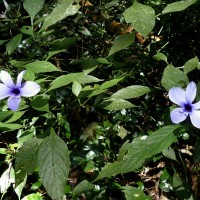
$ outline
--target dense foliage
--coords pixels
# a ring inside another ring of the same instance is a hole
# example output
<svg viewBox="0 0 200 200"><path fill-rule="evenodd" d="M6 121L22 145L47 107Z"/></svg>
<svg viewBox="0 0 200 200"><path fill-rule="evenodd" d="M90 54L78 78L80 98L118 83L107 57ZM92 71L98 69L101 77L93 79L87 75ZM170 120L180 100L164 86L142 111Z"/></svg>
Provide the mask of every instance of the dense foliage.
<svg viewBox="0 0 200 200"><path fill-rule="evenodd" d="M199 129L200 125L199 104L195 104L200 98L199 70L200 64L198 57L200 53L200 2L196 0L169 1L155 0L54 0L50 1L40 0L22 0L10 1L0 0L0 100L0 185L1 199L10 200L20 199L24 200L61 199L120 199L130 200L165 199L196 200L200 198L199 187L200 182L199 177L200 148ZM171 115L176 111L175 118Z"/></svg>

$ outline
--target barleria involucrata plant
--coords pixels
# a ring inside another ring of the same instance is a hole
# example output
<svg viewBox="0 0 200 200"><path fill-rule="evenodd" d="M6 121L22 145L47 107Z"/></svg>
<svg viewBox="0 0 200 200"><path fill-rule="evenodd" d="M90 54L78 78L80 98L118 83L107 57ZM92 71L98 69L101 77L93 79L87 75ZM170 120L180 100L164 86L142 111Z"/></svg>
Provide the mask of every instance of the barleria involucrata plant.
<svg viewBox="0 0 200 200"><path fill-rule="evenodd" d="M199 186L200 139L199 134L200 123L199 88L199 75L200 63L198 58L200 42L199 33L199 13L200 5L197 0L171 1L139 1L104 0L100 1L90 0L60 0L56 1L26 0L13 2L4 0L0 4L0 83L0 191L2 195L1 199L36 199L40 200L45 199L61 200L66 199L118 199L122 200L173 199L199 199L200 195L198 190ZM190 119L193 126L182 121ZM170 107L174 102L179 108Z"/></svg>

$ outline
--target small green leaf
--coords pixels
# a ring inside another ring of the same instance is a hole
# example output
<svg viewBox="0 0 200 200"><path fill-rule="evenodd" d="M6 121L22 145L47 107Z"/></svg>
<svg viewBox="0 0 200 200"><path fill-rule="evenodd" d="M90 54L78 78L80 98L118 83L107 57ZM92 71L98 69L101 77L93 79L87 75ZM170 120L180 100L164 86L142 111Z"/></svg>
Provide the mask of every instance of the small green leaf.
<svg viewBox="0 0 200 200"><path fill-rule="evenodd" d="M184 73L187 74L197 68L197 67L199 63L199 59L196 57L193 58L187 61L184 65Z"/></svg>
<svg viewBox="0 0 200 200"><path fill-rule="evenodd" d="M180 69L176 68L172 65L168 65L164 70L161 82L163 87L168 91L170 88L175 87L183 87L187 85L189 81L187 76Z"/></svg>
<svg viewBox="0 0 200 200"><path fill-rule="evenodd" d="M118 91L111 96L111 98L120 99L125 99L136 98L141 96L151 91L150 90L148 87L139 85L132 85L134 86L129 86Z"/></svg>
<svg viewBox="0 0 200 200"><path fill-rule="evenodd" d="M12 117L8 120L4 123L11 123L16 121L22 117L25 112L23 111L16 111L18 112L14 112Z"/></svg>
<svg viewBox="0 0 200 200"><path fill-rule="evenodd" d="M33 31L32 27L28 26L24 26L21 28L21 32L25 34L33 36L31 35L33 35Z"/></svg>
<svg viewBox="0 0 200 200"><path fill-rule="evenodd" d="M82 89L82 87L79 83L75 81L74 83L73 81L72 87L72 91L74 95L78 97L79 94Z"/></svg>
<svg viewBox="0 0 200 200"><path fill-rule="evenodd" d="M151 198L146 196L143 191L137 188L130 186L123 186L122 189L123 193L124 192L126 200L151 200Z"/></svg>
<svg viewBox="0 0 200 200"><path fill-rule="evenodd" d="M26 68L26 69L32 71L34 73L43 73L56 71L60 71L56 66L51 63L47 61L34 61L36 62L29 63L23 66Z"/></svg>
<svg viewBox="0 0 200 200"><path fill-rule="evenodd" d="M116 36L114 40L113 45L111 48L108 56L109 56L121 50L126 48L133 43L135 38L134 33L128 33L128 34L117 36Z"/></svg>
<svg viewBox="0 0 200 200"><path fill-rule="evenodd" d="M36 193L30 194L26 196L22 199L20 200L43 200L42 195L42 194L38 192L39 193Z"/></svg>
<svg viewBox="0 0 200 200"><path fill-rule="evenodd" d="M173 148L169 147L167 148L162 151L162 153L165 157L175 161L177 161L175 151L174 152Z"/></svg>
<svg viewBox="0 0 200 200"><path fill-rule="evenodd" d="M119 110L126 109L130 108L135 107L133 104L126 100L122 99L116 99L112 98L114 99L105 100L102 104L99 105L102 107L107 110Z"/></svg>
<svg viewBox="0 0 200 200"><path fill-rule="evenodd" d="M90 183L86 180L85 180L81 182L74 188L73 193L77 195L79 195L86 191L92 190L94 187L94 185Z"/></svg>
<svg viewBox="0 0 200 200"><path fill-rule="evenodd" d="M60 0L56 6L50 14L46 17L42 27L40 31L43 30L47 29L50 26L60 21L68 16L73 15L77 13L80 7L81 6L77 3L74 4L74 0Z"/></svg>
<svg viewBox="0 0 200 200"><path fill-rule="evenodd" d="M49 99L47 97L40 95L38 95L35 99L31 101L31 106L36 110L40 111L49 112Z"/></svg>
<svg viewBox="0 0 200 200"><path fill-rule="evenodd" d="M129 23L131 23L135 30L142 34L143 37L145 37L151 32L155 25L155 12L153 8L149 6L141 4L135 0L132 6L125 10L123 14L126 22Z"/></svg>
<svg viewBox="0 0 200 200"><path fill-rule="evenodd" d="M120 78L112 79L112 80L104 82L100 87L100 89L104 90L105 89L109 88L115 85L122 80L123 80L124 77L122 77Z"/></svg>
<svg viewBox="0 0 200 200"><path fill-rule="evenodd" d="M0 111L0 122L9 117L13 115L15 113L12 111Z"/></svg>
<svg viewBox="0 0 200 200"><path fill-rule="evenodd" d="M42 9L45 2L44 0L24 0L23 5L24 9L26 10L29 15L31 19L31 25L33 25L33 21L36 14Z"/></svg>
<svg viewBox="0 0 200 200"><path fill-rule="evenodd" d="M70 164L69 154L68 149L65 143L61 138L56 135L53 129L51 129L51 131L50 136L44 139L39 147L38 155L39 175L45 188L53 200L63 199L66 184L66 180L68 176Z"/></svg>
<svg viewBox="0 0 200 200"><path fill-rule="evenodd" d="M21 33L17 35L12 38L6 45L6 50L9 55L13 53L21 42L22 36L22 34Z"/></svg>
<svg viewBox="0 0 200 200"><path fill-rule="evenodd" d="M154 57L154 59L158 60L162 60L166 62L168 65L167 56L166 55L160 52L156 52L158 53L152 57Z"/></svg>
<svg viewBox="0 0 200 200"><path fill-rule="evenodd" d="M180 1L169 4L168 4L162 12L162 14L170 13L174 12L178 12L184 10L196 2L198 1L196 0L186 0L184 1Z"/></svg>
<svg viewBox="0 0 200 200"><path fill-rule="evenodd" d="M75 81L79 83L80 84L92 83L101 81L103 81L93 76L82 74L84 73L72 73L70 74L60 76L54 80L53 80L49 89L48 90L48 91L65 86Z"/></svg>
<svg viewBox="0 0 200 200"><path fill-rule="evenodd" d="M0 122L0 130L5 131L11 131L22 128L22 125L18 124L7 123L7 124Z"/></svg>

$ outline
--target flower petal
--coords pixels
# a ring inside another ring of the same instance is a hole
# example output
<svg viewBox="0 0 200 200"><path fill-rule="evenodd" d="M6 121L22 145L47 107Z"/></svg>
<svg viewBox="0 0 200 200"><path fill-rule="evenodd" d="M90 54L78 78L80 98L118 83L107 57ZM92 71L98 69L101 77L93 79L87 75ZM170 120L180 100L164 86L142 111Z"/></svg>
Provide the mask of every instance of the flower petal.
<svg viewBox="0 0 200 200"><path fill-rule="evenodd" d="M14 83L9 73L3 70L0 72L0 78L3 83L8 87L11 88L15 87Z"/></svg>
<svg viewBox="0 0 200 200"><path fill-rule="evenodd" d="M198 102L191 105L193 105L193 109L197 110L200 109L200 101Z"/></svg>
<svg viewBox="0 0 200 200"><path fill-rule="evenodd" d="M10 88L9 88L5 85L1 83L0 84L0 99L3 99L9 96L10 96Z"/></svg>
<svg viewBox="0 0 200 200"><path fill-rule="evenodd" d="M192 103L194 100L196 96L197 89L196 84L192 81L187 85L186 89L186 93L185 97L187 102Z"/></svg>
<svg viewBox="0 0 200 200"><path fill-rule="evenodd" d="M36 83L31 81L27 81L27 83L26 81L22 88L20 88L20 92L21 96L30 97L36 95L40 90L40 86Z"/></svg>
<svg viewBox="0 0 200 200"><path fill-rule="evenodd" d="M185 103L186 103L185 95L185 91L182 89L178 87L174 87L169 90L169 94L167 95L169 95L169 99L176 104L180 106L181 106Z"/></svg>
<svg viewBox="0 0 200 200"><path fill-rule="evenodd" d="M24 71L23 71L18 75L16 85L17 87L21 87L21 84L23 76L26 71L25 69Z"/></svg>
<svg viewBox="0 0 200 200"><path fill-rule="evenodd" d="M187 118L188 114L188 113L183 111L183 108L175 108L170 114L171 121L176 124L177 124L183 121Z"/></svg>
<svg viewBox="0 0 200 200"><path fill-rule="evenodd" d="M200 128L200 111L193 110L191 114L190 112L190 118L192 123L196 128Z"/></svg>
<svg viewBox="0 0 200 200"><path fill-rule="evenodd" d="M19 104L21 100L20 96L10 96L8 99L8 100L7 104L10 109L16 111L18 108Z"/></svg>

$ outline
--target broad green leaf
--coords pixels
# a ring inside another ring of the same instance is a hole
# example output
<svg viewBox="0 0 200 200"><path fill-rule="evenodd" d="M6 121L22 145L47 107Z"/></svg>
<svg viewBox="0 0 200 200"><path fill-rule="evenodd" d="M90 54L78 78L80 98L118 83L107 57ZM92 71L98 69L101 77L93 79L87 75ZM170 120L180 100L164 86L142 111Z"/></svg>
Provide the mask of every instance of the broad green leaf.
<svg viewBox="0 0 200 200"><path fill-rule="evenodd" d="M129 23L131 23L135 30L142 34L143 37L145 37L151 32L155 25L155 12L153 8L149 6L141 4L135 0L132 6L125 10L123 14L126 22Z"/></svg>
<svg viewBox="0 0 200 200"><path fill-rule="evenodd" d="M7 123L7 124L0 122L0 130L5 131L11 131L22 128L22 125L18 124Z"/></svg>
<svg viewBox="0 0 200 200"><path fill-rule="evenodd" d="M45 61L49 60L51 57L59 53L65 51L63 49L61 50L52 51L48 52L48 55Z"/></svg>
<svg viewBox="0 0 200 200"><path fill-rule="evenodd" d="M77 81L73 82L72 87L72 91L75 96L78 96L81 90L82 90L82 86L77 82L75 82Z"/></svg>
<svg viewBox="0 0 200 200"><path fill-rule="evenodd" d="M129 86L118 91L111 96L111 98L120 99L125 99L136 98L141 96L151 91L150 90L148 87L139 85L132 85L134 86Z"/></svg>
<svg viewBox="0 0 200 200"><path fill-rule="evenodd" d="M144 136L136 138L131 142L133 143L125 143L120 149L119 156L117 161L113 163L108 163L102 170L95 180L95 181L101 179L105 177L109 177L114 176L121 173L127 173L131 171L133 171L139 168L143 165L146 160L159 153L163 150L170 146L176 139L177 137L175 132L180 126L176 125L172 125L170 126L166 126L162 128L159 129L149 136Z"/></svg>
<svg viewBox="0 0 200 200"><path fill-rule="evenodd" d="M80 84L92 83L101 81L101 80L95 77L90 75L86 75L82 73L73 73L69 74L60 76L54 80L53 80L49 89L48 90L48 91L65 86L75 81L79 83Z"/></svg>
<svg viewBox="0 0 200 200"><path fill-rule="evenodd" d="M16 121L22 117L25 112L23 111L16 111L18 112L14 112L12 117L8 120L4 123L11 123Z"/></svg>
<svg viewBox="0 0 200 200"><path fill-rule="evenodd" d="M12 38L6 45L6 50L9 55L13 53L21 42L22 36L22 34L21 33L17 35Z"/></svg>
<svg viewBox="0 0 200 200"><path fill-rule="evenodd" d="M137 188L130 186L123 186L122 189L123 193L124 192L126 200L151 200L151 198L146 196L144 192L141 190Z"/></svg>
<svg viewBox="0 0 200 200"><path fill-rule="evenodd" d="M196 57L193 58L187 61L184 65L184 73L186 74L192 71L197 68L197 67L199 63L199 59Z"/></svg>
<svg viewBox="0 0 200 200"><path fill-rule="evenodd" d="M49 112L49 99L47 97L40 95L38 95L35 99L31 101L31 106L36 110L40 111Z"/></svg>
<svg viewBox="0 0 200 200"><path fill-rule="evenodd" d="M60 21L68 16L73 15L77 13L80 7L81 6L77 3L74 4L74 0L60 0L56 6L50 14L46 17L42 27L41 30L45 30L46 29L50 26Z"/></svg>
<svg viewBox="0 0 200 200"><path fill-rule="evenodd" d="M121 50L126 48L133 43L135 38L134 33L128 33L128 34L116 36L114 40L113 45L111 48L108 56L109 56Z"/></svg>
<svg viewBox="0 0 200 200"><path fill-rule="evenodd" d="M162 60L166 62L168 65L167 56L166 55L160 52L156 52L158 53L152 57L154 57L154 59L158 60Z"/></svg>
<svg viewBox="0 0 200 200"><path fill-rule="evenodd" d="M35 73L43 73L47 72L60 71L56 66L51 63L47 61L34 61L36 62L29 63L23 66L27 69Z"/></svg>
<svg viewBox="0 0 200 200"><path fill-rule="evenodd" d="M42 194L38 192L39 193L37 193L30 194L26 196L21 200L43 200L42 195Z"/></svg>
<svg viewBox="0 0 200 200"><path fill-rule="evenodd" d="M31 19L31 25L33 25L33 21L36 14L42 9L45 2L44 0L24 0L23 5L24 9L26 10L29 15Z"/></svg>
<svg viewBox="0 0 200 200"><path fill-rule="evenodd" d="M104 90L105 89L109 88L115 85L119 82L125 78L123 77L119 78L113 79L112 80L104 82L100 87L100 89Z"/></svg>
<svg viewBox="0 0 200 200"><path fill-rule="evenodd" d="M116 99L112 98L114 99L105 100L102 104L99 105L102 107L107 110L119 110L126 109L130 108L135 107L133 104L126 100L122 99Z"/></svg>
<svg viewBox="0 0 200 200"><path fill-rule="evenodd" d="M53 129L52 129L49 137L47 137L44 139L39 147L38 155L39 175L45 188L52 199L55 200L62 199L64 195L65 186L66 184L66 180L68 176L70 164L69 154L68 149L65 143L61 138L56 135Z"/></svg>
<svg viewBox="0 0 200 200"><path fill-rule="evenodd" d="M198 1L196 0L183 0L185 1L180 1L169 4L168 4L162 12L162 14L170 13L174 12L178 12L184 10L196 2Z"/></svg>
<svg viewBox="0 0 200 200"><path fill-rule="evenodd" d="M9 117L13 115L14 112L12 111L0 111L0 122Z"/></svg>
<svg viewBox="0 0 200 200"><path fill-rule="evenodd" d="M175 87L183 87L187 85L189 81L187 76L180 69L176 68L172 65L168 65L164 70L161 82L163 87L168 91L170 88Z"/></svg>
<svg viewBox="0 0 200 200"><path fill-rule="evenodd" d="M73 192L75 195L79 195L85 192L86 191L92 190L94 187L94 185L90 183L86 180L85 180L81 182L74 188Z"/></svg>
<svg viewBox="0 0 200 200"><path fill-rule="evenodd" d="M19 185L24 179L26 175L30 175L33 173L37 166L37 155L39 144L40 144L42 140L35 137L26 142L19 150L19 151L17 154L15 167L16 177L16 185Z"/></svg>

